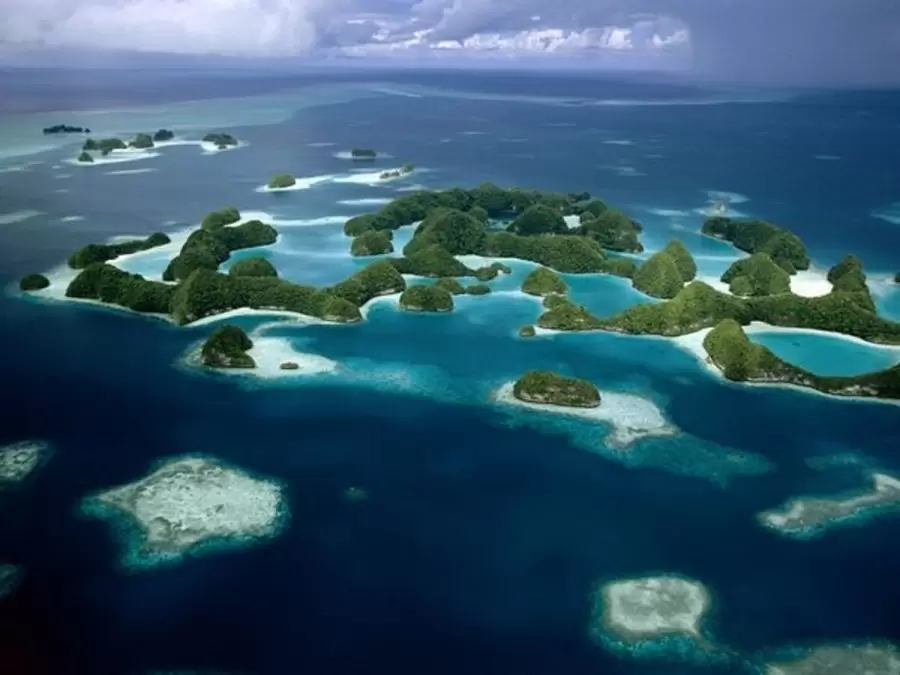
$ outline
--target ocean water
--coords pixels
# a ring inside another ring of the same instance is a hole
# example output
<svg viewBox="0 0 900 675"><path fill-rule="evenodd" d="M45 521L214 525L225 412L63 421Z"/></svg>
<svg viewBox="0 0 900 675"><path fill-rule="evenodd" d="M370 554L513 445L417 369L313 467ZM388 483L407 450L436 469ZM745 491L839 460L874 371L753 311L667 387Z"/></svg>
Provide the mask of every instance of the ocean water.
<svg viewBox="0 0 900 675"><path fill-rule="evenodd" d="M673 674L749 672L781 649L873 639L900 642L896 616L899 519L890 516L830 531L818 540L796 542L759 527L755 515L794 496L866 488L871 470L899 475L900 412L892 405L846 401L785 389L727 385L669 340L593 334L517 338L517 329L540 315L540 304L517 290L532 265L516 262L487 297L461 297L450 316L401 314L389 297L373 304L361 326L314 325L259 314L234 320L258 337L338 363L336 371L315 376L268 378L198 372L185 357L217 324L184 328L106 308L21 297L11 288L0 300L0 376L5 386L0 444L38 437L53 443L53 459L23 489L0 494L0 558L26 570L19 591L0 602L4 672L112 675L178 669L266 675L369 673ZM900 293L887 279L899 268L900 228L888 216L898 196L900 95L862 93L715 92L683 87L535 75L382 73L284 79L183 77L166 87L153 79L143 93L94 77L81 98L76 87L11 80L14 102L0 119L0 280L8 287L27 272L52 270L85 243L161 231L183 236L207 212L230 203L274 223L281 235L276 245L234 256L266 255L287 279L331 285L367 263L350 258L341 223L415 187L471 186L483 180L560 191L591 190L642 222L648 254L678 236L695 252L702 277L718 277L739 254L728 246L698 235L711 192L730 192L733 211L782 223L803 236L819 269L852 252L863 258L882 313L900 318ZM271 541L135 574L119 568L120 544L108 524L79 515L85 495L140 478L160 458L203 452L286 483L292 517L286 532ZM587 638L594 583L663 572L704 582L715 600L708 633L736 656L710 665L617 656ZM492 402L490 393L525 370L540 366L595 380L603 390L636 394L657 404L678 434L616 448L602 423L508 408ZM40 127L59 121L124 134L167 126L189 141L215 129L233 132L244 146L210 155L194 144L173 145L125 163L72 166L78 139L41 137ZM815 372L862 373L888 364L884 351L813 334L756 333L753 338ZM650 300L613 277L566 276L574 298L601 316ZM159 251L128 258L122 267L152 277L160 274L170 254ZM368 168L341 158L341 150L372 145L392 156ZM272 194L257 189L284 170L307 179L303 189ZM409 160L420 168L406 178L380 183L374 173ZM342 494L350 485L364 488L369 499L353 504ZM398 249L412 233L408 227L395 237Z"/></svg>

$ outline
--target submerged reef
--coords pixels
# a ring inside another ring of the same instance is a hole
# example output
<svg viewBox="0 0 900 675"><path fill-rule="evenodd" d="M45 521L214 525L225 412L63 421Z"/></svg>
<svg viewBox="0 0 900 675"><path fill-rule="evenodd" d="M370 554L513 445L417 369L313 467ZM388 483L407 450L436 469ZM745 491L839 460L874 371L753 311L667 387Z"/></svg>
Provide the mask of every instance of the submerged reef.
<svg viewBox="0 0 900 675"><path fill-rule="evenodd" d="M44 441L27 440L0 447L0 487L19 484L23 482L33 474L50 455L50 444Z"/></svg>
<svg viewBox="0 0 900 675"><path fill-rule="evenodd" d="M591 382L583 379L566 377L550 371L529 371L516 380L513 389L514 396L520 400L531 403L583 408L595 408L601 404L601 398L598 388Z"/></svg>
<svg viewBox="0 0 900 675"><path fill-rule="evenodd" d="M613 651L638 656L692 656L691 652L708 652L712 646L703 636L703 624L712 604L711 596L703 584L675 576L660 576L610 582L596 587L592 597L593 604L589 630L590 637Z"/></svg>
<svg viewBox="0 0 900 675"><path fill-rule="evenodd" d="M859 521L864 518L900 509L900 480L883 474L873 474L873 488L868 491L842 497L802 497L791 500L781 507L758 514L761 524L786 536L806 539L821 535L831 528Z"/></svg>
<svg viewBox="0 0 900 675"><path fill-rule="evenodd" d="M867 644L842 646L832 645L825 645L812 648L803 656L782 661L770 663L765 666L764 675L898 675L900 671L900 651L896 646L888 644L884 645Z"/></svg>
<svg viewBox="0 0 900 675"><path fill-rule="evenodd" d="M186 555L203 553L214 547L247 544L277 535L286 520L287 510L282 487L275 482L255 478L210 458L195 456L168 459L146 477L135 482L95 494L84 500L82 509L89 515L114 520L125 519L127 526L119 532L126 536L124 562L127 567L144 567L179 560Z"/></svg>
<svg viewBox="0 0 900 675"><path fill-rule="evenodd" d="M15 590L21 578L22 574L21 568L18 566L4 563L0 563L0 600L9 595Z"/></svg>
<svg viewBox="0 0 900 675"><path fill-rule="evenodd" d="M721 371L726 378L733 381L775 384L787 384L814 389L824 393L840 396L900 399L900 364L881 371L853 376L820 376L786 362L765 347L752 342L738 322L732 319L725 319L714 328L703 338L703 346L710 362Z"/></svg>

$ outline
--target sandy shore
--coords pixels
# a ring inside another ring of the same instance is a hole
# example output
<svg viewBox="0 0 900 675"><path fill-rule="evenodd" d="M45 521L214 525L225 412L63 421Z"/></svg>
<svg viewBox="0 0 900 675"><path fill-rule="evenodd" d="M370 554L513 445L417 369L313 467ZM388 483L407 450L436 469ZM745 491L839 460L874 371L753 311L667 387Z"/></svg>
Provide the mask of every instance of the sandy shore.
<svg viewBox="0 0 900 675"><path fill-rule="evenodd" d="M613 447L623 449L644 438L673 436L678 433L677 429L668 422L659 407L652 401L640 396L600 390L601 404L595 408L576 408L532 403L519 400L513 393L514 382L508 382L495 391L492 397L496 403L537 411L578 418L611 425L611 431L606 441Z"/></svg>

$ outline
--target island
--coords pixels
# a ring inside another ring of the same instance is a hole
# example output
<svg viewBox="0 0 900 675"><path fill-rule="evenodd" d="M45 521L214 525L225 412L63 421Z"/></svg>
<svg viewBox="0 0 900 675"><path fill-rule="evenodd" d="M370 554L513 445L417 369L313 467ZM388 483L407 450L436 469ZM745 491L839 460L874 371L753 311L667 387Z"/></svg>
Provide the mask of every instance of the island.
<svg viewBox="0 0 900 675"><path fill-rule="evenodd" d="M453 310L454 304L452 295L442 287L436 286L416 285L408 288L400 295L399 305L402 310L413 312L429 312L438 313L449 312Z"/></svg>
<svg viewBox="0 0 900 675"><path fill-rule="evenodd" d="M760 252L734 262L722 276L721 281L729 285L730 292L735 295L744 297L776 295L791 292L790 276L784 268L780 266L766 253Z"/></svg>
<svg viewBox="0 0 900 675"><path fill-rule="evenodd" d="M215 368L255 368L256 364L253 358L247 353L253 346L253 342L239 326L226 324L218 327L206 340L201 349L201 363L205 366Z"/></svg>
<svg viewBox="0 0 900 675"><path fill-rule="evenodd" d="M593 383L584 379L566 377L550 371L538 371L534 370L527 372L517 379L513 387L513 395L518 399L529 403L569 407L588 408L594 408L600 406L601 400L599 391Z"/></svg>
<svg viewBox="0 0 900 675"><path fill-rule="evenodd" d="M685 282L690 281L696 276L697 267L693 257L680 240L673 240L662 250L652 256L640 265L633 274L632 280L634 288L654 298L667 299L674 298L684 287Z"/></svg>
<svg viewBox="0 0 900 675"><path fill-rule="evenodd" d="M369 149L353 148L350 154L353 159L375 159L377 156L377 152L373 149Z"/></svg>
<svg viewBox="0 0 900 675"><path fill-rule="evenodd" d="M379 180L385 180L400 177L412 173L416 168L414 164L408 163L397 169L383 171L379 175Z"/></svg>
<svg viewBox="0 0 900 675"><path fill-rule="evenodd" d="M612 650L641 656L685 654L685 647L708 651L712 646L703 635L703 624L712 606L710 593L703 584L676 576L659 576L617 581L595 586L592 596L592 610L589 629L590 637Z"/></svg>
<svg viewBox="0 0 900 675"><path fill-rule="evenodd" d="M522 291L530 295L542 297L557 294L562 295L566 295L569 289L566 283L557 273L550 269L545 267L539 267L532 271L524 280L522 286Z"/></svg>
<svg viewBox="0 0 900 675"><path fill-rule="evenodd" d="M153 142L164 142L172 140L176 137L173 131L166 129L158 129L153 135Z"/></svg>
<svg viewBox="0 0 900 675"><path fill-rule="evenodd" d="M202 142L215 145L217 149L222 150L238 146L238 140L232 135L225 133L210 133L203 137Z"/></svg>
<svg viewBox="0 0 900 675"><path fill-rule="evenodd" d="M92 131L88 128L77 126L73 126L65 124L58 124L43 129L43 134L47 135L58 134L84 133L88 134Z"/></svg>
<svg viewBox="0 0 900 675"><path fill-rule="evenodd" d="M83 144L82 150L85 152L99 151L103 156L109 155L112 151L119 150L126 150L127 146L125 142L118 138L110 138L101 140L89 139Z"/></svg>
<svg viewBox="0 0 900 675"><path fill-rule="evenodd" d="M394 249L392 241L393 235L392 231L388 230L369 230L354 238L351 245L351 254L355 257L363 257L377 255L383 255L393 253Z"/></svg>
<svg viewBox="0 0 900 675"><path fill-rule="evenodd" d="M94 263L106 262L120 256L148 250L171 243L170 237L163 233L155 233L143 239L134 239L108 244L90 244L73 253L68 260L69 267L73 269L82 269Z"/></svg>
<svg viewBox="0 0 900 675"><path fill-rule="evenodd" d="M92 155L86 151L82 151L76 160L81 163L91 163L95 162L95 161Z"/></svg>
<svg viewBox="0 0 900 675"><path fill-rule="evenodd" d="M300 367L298 363L290 361L285 361L287 362L283 362L279 365L279 369L285 371L296 371L300 369Z"/></svg>
<svg viewBox="0 0 900 675"><path fill-rule="evenodd" d="M242 218L237 208L232 206L228 206L221 209L208 213L202 220L201 227L207 230L216 230L222 227L236 223Z"/></svg>
<svg viewBox="0 0 900 675"><path fill-rule="evenodd" d="M241 259L236 262L230 267L228 272L230 276L245 277L278 277L277 269L272 264L269 260L259 257Z"/></svg>
<svg viewBox="0 0 900 675"><path fill-rule="evenodd" d="M51 451L50 444L44 441L30 440L15 443L0 447L0 489L20 484L32 476L37 469L48 459Z"/></svg>
<svg viewBox="0 0 900 675"><path fill-rule="evenodd" d="M729 380L765 384L786 384L814 389L827 394L841 396L900 399L900 364L881 371L853 376L819 376L782 360L767 348L752 342L738 322L732 319L724 319L703 337L703 346L710 362Z"/></svg>
<svg viewBox="0 0 900 675"><path fill-rule="evenodd" d="M518 334L520 337L527 338L536 337L536 328L532 325L524 325L519 329Z"/></svg>
<svg viewBox="0 0 900 675"><path fill-rule="evenodd" d="M294 176L290 174L276 174L271 180L268 185L268 188L273 190L289 188L296 185L296 180Z"/></svg>
<svg viewBox="0 0 900 675"><path fill-rule="evenodd" d="M471 284L465 287L465 294L476 296L481 296L489 294L492 292L489 285L481 283L476 284Z"/></svg>
<svg viewBox="0 0 900 675"><path fill-rule="evenodd" d="M805 655L767 664L763 675L895 675L900 672L900 649L890 644L863 644L861 645L821 645L809 649Z"/></svg>
<svg viewBox="0 0 900 675"><path fill-rule="evenodd" d="M124 548L123 564L127 568L139 569L178 561L188 555L198 555L229 546L246 546L277 535L287 522L288 510L281 485L273 481L255 478L212 458L197 456L186 456L165 460L147 476L135 482L100 492L82 501L82 511L87 515L110 520L123 540Z"/></svg>
<svg viewBox="0 0 900 675"><path fill-rule="evenodd" d="M148 149L154 147L154 140L149 134L143 133L138 133L135 137L129 144L130 147L137 149Z"/></svg>
<svg viewBox="0 0 900 675"><path fill-rule="evenodd" d="M21 568L15 565L4 563L0 563L0 599L12 594L18 585L22 576Z"/></svg>
<svg viewBox="0 0 900 675"><path fill-rule="evenodd" d="M766 221L733 219L728 217L714 217L706 220L702 227L702 234L727 241L740 250L750 254L757 253L766 253L781 267L790 274L794 274L796 271L810 269L810 260L805 246L798 236L792 232Z"/></svg>
<svg viewBox="0 0 900 675"><path fill-rule="evenodd" d="M793 499L782 506L759 514L758 519L762 525L783 535L803 539L808 539L820 536L830 529L894 510L900 507L900 479L877 473L872 475L873 486L870 490L851 495L831 497L804 497Z"/></svg>
<svg viewBox="0 0 900 675"><path fill-rule="evenodd" d="M601 200L593 200L581 205L575 204L575 210L579 215L580 226L576 230L578 234L590 237L597 241L604 249L612 251L638 253L645 250L638 237L641 231L640 226L619 210L611 209Z"/></svg>
<svg viewBox="0 0 900 675"><path fill-rule="evenodd" d="M44 274L29 274L22 278L19 284L20 290L28 292L41 290L50 286L50 281Z"/></svg>
<svg viewBox="0 0 900 675"><path fill-rule="evenodd" d="M675 239L668 242L664 250L674 261L683 282L687 283L695 279L697 272L697 266L693 256L681 240Z"/></svg>

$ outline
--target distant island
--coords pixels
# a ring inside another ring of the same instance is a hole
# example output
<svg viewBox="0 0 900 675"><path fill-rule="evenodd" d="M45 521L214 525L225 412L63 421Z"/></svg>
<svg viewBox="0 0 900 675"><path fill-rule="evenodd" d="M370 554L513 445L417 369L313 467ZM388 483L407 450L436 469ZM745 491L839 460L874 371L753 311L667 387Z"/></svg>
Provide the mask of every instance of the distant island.
<svg viewBox="0 0 900 675"><path fill-rule="evenodd" d="M350 154L353 159L375 159L377 156L377 152L373 149L367 149L353 148Z"/></svg>
<svg viewBox="0 0 900 675"><path fill-rule="evenodd" d="M409 163L404 165L399 169L383 171L379 176L380 181L404 176L413 172L416 168L414 164Z"/></svg>
<svg viewBox="0 0 900 675"><path fill-rule="evenodd" d="M80 133L88 134L92 132L89 128L77 126L72 126L64 124L58 124L43 129L43 134L47 135L65 133L63 134Z"/></svg>
<svg viewBox="0 0 900 675"><path fill-rule="evenodd" d="M294 186L296 184L296 180L294 176L290 174L276 174L270 181L268 185L269 189L282 189Z"/></svg>
<svg viewBox="0 0 900 675"><path fill-rule="evenodd" d="M592 382L574 377L566 377L554 372L543 370L530 370L519 378L513 386L513 395L521 401L574 408L595 408L600 405L600 392Z"/></svg>
<svg viewBox="0 0 900 675"><path fill-rule="evenodd" d="M173 131L166 129L160 129L153 134L153 142L165 142L174 139L175 135Z"/></svg>
<svg viewBox="0 0 900 675"><path fill-rule="evenodd" d="M226 133L210 133L203 137L202 142L214 144L220 151L230 147L234 147L238 145L238 140L233 136Z"/></svg>

